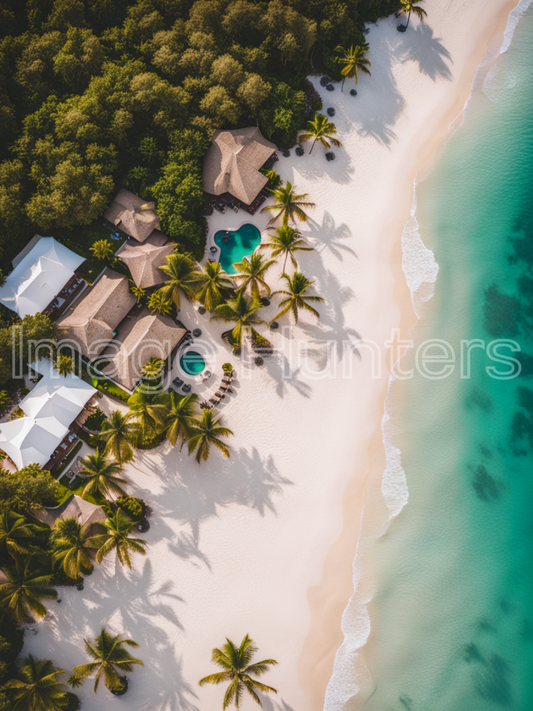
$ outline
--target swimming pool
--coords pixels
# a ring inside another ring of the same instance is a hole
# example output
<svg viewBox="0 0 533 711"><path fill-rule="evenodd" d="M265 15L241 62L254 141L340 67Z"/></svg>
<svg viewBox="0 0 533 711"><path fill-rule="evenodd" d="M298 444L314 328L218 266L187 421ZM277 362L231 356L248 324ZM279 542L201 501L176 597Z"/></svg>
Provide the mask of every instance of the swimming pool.
<svg viewBox="0 0 533 711"><path fill-rule="evenodd" d="M220 248L220 256L219 261L224 271L230 274L235 274L237 270L233 266L234 263L239 262L246 256L250 255L259 244L261 240L261 234L258 228L254 224L246 223L234 231L218 230L214 237L215 244ZM227 231L229 236L227 240L223 241Z"/></svg>
<svg viewBox="0 0 533 711"><path fill-rule="evenodd" d="M185 373L191 376L200 374L205 370L206 364L202 355L196 351L188 350L180 357L180 366Z"/></svg>

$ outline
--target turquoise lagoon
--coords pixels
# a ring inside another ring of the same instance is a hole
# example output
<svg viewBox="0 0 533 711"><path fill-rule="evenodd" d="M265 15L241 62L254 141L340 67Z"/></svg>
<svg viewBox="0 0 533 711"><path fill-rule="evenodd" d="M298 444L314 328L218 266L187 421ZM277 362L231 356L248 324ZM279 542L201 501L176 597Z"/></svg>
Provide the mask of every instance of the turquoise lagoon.
<svg viewBox="0 0 533 711"><path fill-rule="evenodd" d="M261 234L258 228L254 225L250 223L246 223L234 231L221 230L216 232L214 239L215 243L220 249L220 253L219 262L226 273L231 274L235 274L236 270L232 264L242 261L243 258L251 254L259 244L261 240ZM226 233L230 236L224 241Z"/></svg>
<svg viewBox="0 0 533 711"><path fill-rule="evenodd" d="M431 380L419 374L391 386L388 409L391 417L391 443L400 450L409 498L386 532L365 549L362 565L376 579L372 599L367 606L371 630L361 651L371 680L364 693L347 693L334 709L379 711L533 711L533 6L518 24L510 46L471 97L462 125L453 133L428 177L417 186L416 218L421 239L434 252L439 268L433 298L425 303L413 335L415 349L426 339L445 339L459 355L462 340L510 339L520 346L521 375L509 381L491 378L485 368L496 364L481 347L471 352L471 377L460 378L459 368L447 379ZM347 608L344 625L354 644L365 624ZM401 362L404 370L414 363L408 356Z"/></svg>

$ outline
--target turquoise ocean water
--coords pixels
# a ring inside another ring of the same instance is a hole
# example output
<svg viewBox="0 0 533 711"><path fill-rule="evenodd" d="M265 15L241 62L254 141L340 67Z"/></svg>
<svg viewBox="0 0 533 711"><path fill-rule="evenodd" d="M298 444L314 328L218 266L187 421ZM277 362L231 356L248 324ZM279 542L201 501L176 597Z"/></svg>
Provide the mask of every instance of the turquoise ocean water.
<svg viewBox="0 0 533 711"><path fill-rule="evenodd" d="M498 380L487 375L486 366L496 365L481 347L471 351L471 377L460 378L459 364L450 378L432 381L416 373L413 379L394 383L389 396L393 445L399 449L410 499L382 536L366 550L363 564L377 582L367 606L370 633L361 651L371 680L364 692L347 695L335 708L375 711L533 711L533 5L515 28L512 42L471 97L462 125L453 133L427 178L418 184L416 216L419 234L440 265L433 298L423 305L420 321L412 333L415 347L401 363L404 370L415 365L415 350L427 339L445 339L459 356L462 340L512 339L520 345L521 375L513 380ZM359 631L366 625L359 615ZM344 629L349 628L347 609Z"/></svg>

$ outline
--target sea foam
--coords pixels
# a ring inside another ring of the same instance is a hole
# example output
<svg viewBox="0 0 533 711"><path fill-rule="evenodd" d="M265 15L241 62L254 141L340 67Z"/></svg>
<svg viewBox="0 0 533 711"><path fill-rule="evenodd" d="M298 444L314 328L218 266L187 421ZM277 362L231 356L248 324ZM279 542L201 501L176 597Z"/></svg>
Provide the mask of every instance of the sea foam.
<svg viewBox="0 0 533 711"><path fill-rule="evenodd" d="M341 624L344 640L336 655L332 674L326 691L324 711L349 711L370 695L375 686L365 661L363 651L371 631L371 622L367 607L374 594L373 584L363 575L363 563L366 553L373 541L386 533L392 521L407 504L409 496L406 477L401 461L401 450L393 444L394 423L390 415L395 379L391 374L382 422L382 434L386 460L381 482L381 493L386 509L381 525L376 526L375 510L366 520L367 506L363 508L361 532L353 565L354 591L344 612ZM416 214L418 175L414 183L414 193L410 217L404 228L401 239L402 253L402 267L411 295L413 305L417 318L421 319L424 304L433 297L439 268L433 251L424 244ZM449 136L461 125L467 112L472 94L476 91L482 91L490 98L497 71L496 57L509 50L516 27L531 5L533 0L521 0L509 15L503 42L498 52L489 54L478 68L472 83L471 93L461 113L449 126ZM407 357L408 351L401 357Z"/></svg>

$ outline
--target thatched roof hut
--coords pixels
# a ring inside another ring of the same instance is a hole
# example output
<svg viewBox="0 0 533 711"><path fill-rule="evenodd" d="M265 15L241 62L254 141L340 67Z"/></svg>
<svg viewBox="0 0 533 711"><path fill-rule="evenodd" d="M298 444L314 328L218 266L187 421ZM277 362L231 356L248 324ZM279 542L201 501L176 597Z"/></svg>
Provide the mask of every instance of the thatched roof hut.
<svg viewBox="0 0 533 711"><path fill-rule="evenodd" d="M155 205L152 203L147 203L136 195L125 189L121 189L118 193L108 209L103 214L104 218L113 224L118 228L138 241L142 243L147 239L154 230L159 230L160 226L159 219L155 211Z"/></svg>
<svg viewBox="0 0 533 711"><path fill-rule="evenodd" d="M87 529L95 524L103 524L106 519L106 515L101 507L94 504L76 495L71 495L64 503L57 507L53 508L43 508L33 513L34 517L52 527L57 519L65 520L69 518L75 518L81 526Z"/></svg>
<svg viewBox="0 0 533 711"><path fill-rule="evenodd" d="M132 392L141 377L141 368L153 357L160 358L165 361L174 349L186 334L186 330L177 326L169 316L150 312L146 306L138 313L134 313L126 320L117 334L116 340L121 343L118 352L114 353L102 371Z"/></svg>
<svg viewBox="0 0 533 711"><path fill-rule="evenodd" d="M249 127L244 129L226 130L216 130L213 136L211 145L204 158L203 171L203 188L205 192L214 195L221 195L227 192L249 206L268 182L266 177L259 170L276 150L276 146L264 138L258 127Z"/></svg>
<svg viewBox="0 0 533 711"><path fill-rule="evenodd" d="M173 252L177 245L172 242L168 242L162 245L154 244L151 237L141 244L135 243L132 241L125 243L124 247L117 253L118 258L122 260L128 267L132 277L136 285L142 288L149 288L162 283L167 280L167 276L158 268L167 262L167 256Z"/></svg>
<svg viewBox="0 0 533 711"><path fill-rule="evenodd" d="M113 338L115 329L135 304L136 300L129 288L128 278L107 267L100 277L82 296L74 305L58 322L59 327L65 332L66 338L71 339L83 356L91 360L101 353L109 341Z"/></svg>

